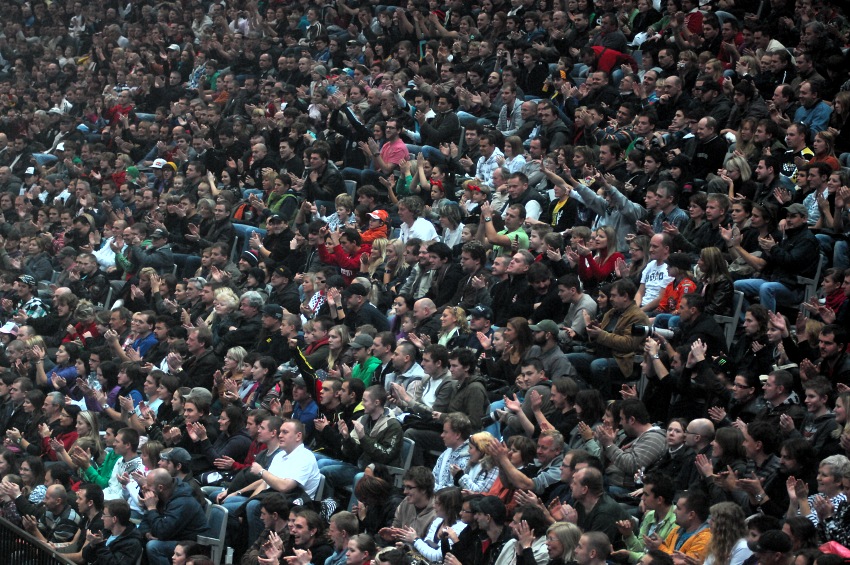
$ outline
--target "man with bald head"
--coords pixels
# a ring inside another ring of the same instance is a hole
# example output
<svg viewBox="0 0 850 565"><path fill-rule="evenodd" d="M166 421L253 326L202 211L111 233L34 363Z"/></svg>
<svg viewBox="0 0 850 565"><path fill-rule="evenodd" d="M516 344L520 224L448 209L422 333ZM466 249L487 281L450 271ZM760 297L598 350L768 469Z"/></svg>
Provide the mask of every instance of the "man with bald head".
<svg viewBox="0 0 850 565"><path fill-rule="evenodd" d="M81 517L68 502L68 493L62 485L51 485L47 489L44 499L44 512L38 520L35 516L28 515L22 516L24 528L32 535L43 542L52 544L69 543L77 533L81 521Z"/></svg>
<svg viewBox="0 0 850 565"><path fill-rule="evenodd" d="M0 192L8 192L18 196L21 184L21 179L13 175L11 169L7 166L0 166ZM0 160L6 152L5 148L0 154ZM2 136L5 138L5 134L0 134Z"/></svg>
<svg viewBox="0 0 850 565"><path fill-rule="evenodd" d="M688 93L684 91L682 79L677 76L667 76L662 86L657 87L659 91L658 103L656 105L658 117L657 129L667 129L669 126L677 110L686 110L692 108L693 102Z"/></svg>
<svg viewBox="0 0 850 565"><path fill-rule="evenodd" d="M441 326L440 319L440 315L434 302L428 298L422 298L414 303L413 313L416 321L416 327L414 333L421 338L426 335L430 337L432 343L437 343L439 330Z"/></svg>
<svg viewBox="0 0 850 565"><path fill-rule="evenodd" d="M696 456L704 455L710 459L712 455L712 449L711 444L715 436L715 427L711 419L699 418L691 421L687 426L685 432L685 445L694 452L684 460L678 477L673 477L677 491L687 490L689 486L702 479L700 474L694 463Z"/></svg>
<svg viewBox="0 0 850 565"><path fill-rule="evenodd" d="M5 166L9 165L11 161L8 138L5 133L0 133L0 165Z"/></svg>
<svg viewBox="0 0 850 565"><path fill-rule="evenodd" d="M254 181L253 188L262 189L262 184L263 170L269 168L277 171L277 163L274 157L269 154L267 146L263 143L255 143L251 148L251 154L250 165L248 169L248 174Z"/></svg>
<svg viewBox="0 0 850 565"><path fill-rule="evenodd" d="M207 530L207 523L204 510L195 498L191 487L180 479L172 477L166 469L159 468L150 472L145 479L145 484L140 494L140 502L145 511L139 529L147 540L146 551L150 565L169 565L175 547L182 540L196 541L198 535L204 535Z"/></svg>

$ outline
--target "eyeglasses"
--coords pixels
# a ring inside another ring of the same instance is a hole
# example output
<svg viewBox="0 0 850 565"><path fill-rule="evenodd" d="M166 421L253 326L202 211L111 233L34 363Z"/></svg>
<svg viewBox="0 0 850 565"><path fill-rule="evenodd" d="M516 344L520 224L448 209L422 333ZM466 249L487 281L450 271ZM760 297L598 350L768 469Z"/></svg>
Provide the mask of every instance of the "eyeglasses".
<svg viewBox="0 0 850 565"><path fill-rule="evenodd" d="M685 430L684 435L699 435L698 433Z"/></svg>
<svg viewBox="0 0 850 565"><path fill-rule="evenodd" d="M418 488L418 486L416 485L403 485L403 491L414 490Z"/></svg>
<svg viewBox="0 0 850 565"><path fill-rule="evenodd" d="M748 388L752 388L751 386L746 384L734 383L733 386L735 388L741 388L739 389Z"/></svg>
<svg viewBox="0 0 850 565"><path fill-rule="evenodd" d="M471 510L463 509L459 512L462 514L473 514L475 513Z"/></svg>

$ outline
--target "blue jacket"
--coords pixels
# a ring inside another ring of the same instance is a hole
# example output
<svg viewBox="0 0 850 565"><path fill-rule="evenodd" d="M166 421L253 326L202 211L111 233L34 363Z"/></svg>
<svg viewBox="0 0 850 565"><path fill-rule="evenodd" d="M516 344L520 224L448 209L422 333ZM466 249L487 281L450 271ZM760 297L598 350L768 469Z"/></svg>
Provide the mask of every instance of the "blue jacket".
<svg viewBox="0 0 850 565"><path fill-rule="evenodd" d="M159 504L157 509L146 512L139 526L140 532L145 533L150 532L152 536L162 541L196 540L198 535L204 535L208 529L207 522L204 510L194 497L192 488L180 479L175 477L175 486L170 498L167 502Z"/></svg>
<svg viewBox="0 0 850 565"><path fill-rule="evenodd" d="M794 117L794 122L804 122L810 129L810 136L809 143L813 139L815 134L819 132L827 129L832 111L832 108L823 101L820 101L811 108L807 108L802 106L796 110Z"/></svg>

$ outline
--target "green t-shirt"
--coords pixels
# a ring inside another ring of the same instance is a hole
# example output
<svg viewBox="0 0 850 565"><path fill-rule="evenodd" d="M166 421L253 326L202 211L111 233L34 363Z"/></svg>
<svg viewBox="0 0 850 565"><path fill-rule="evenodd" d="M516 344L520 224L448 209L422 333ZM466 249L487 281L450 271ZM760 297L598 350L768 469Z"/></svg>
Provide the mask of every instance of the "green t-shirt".
<svg viewBox="0 0 850 565"><path fill-rule="evenodd" d="M529 249L529 238L526 232L521 227L514 232L507 232L507 228L504 229L498 232L499 235L507 235L512 240L516 237L518 240L519 249ZM503 252L502 246L493 246L494 257L500 256Z"/></svg>

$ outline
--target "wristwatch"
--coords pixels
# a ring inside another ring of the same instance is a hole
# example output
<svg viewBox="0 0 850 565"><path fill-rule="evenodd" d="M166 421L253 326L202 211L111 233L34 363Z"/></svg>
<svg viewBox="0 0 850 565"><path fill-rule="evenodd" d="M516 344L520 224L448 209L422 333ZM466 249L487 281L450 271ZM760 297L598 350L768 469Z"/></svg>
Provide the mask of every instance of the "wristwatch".
<svg viewBox="0 0 850 565"><path fill-rule="evenodd" d="M655 355L651 355L651 358L655 360L661 359L659 354L653 354Z"/></svg>
<svg viewBox="0 0 850 565"><path fill-rule="evenodd" d="M491 217L487 216L488 217L483 217L483 219L485 222L489 222L493 219Z"/></svg>
<svg viewBox="0 0 850 565"><path fill-rule="evenodd" d="M754 498L757 504L761 504L765 497L765 493L759 493L754 495Z"/></svg>

